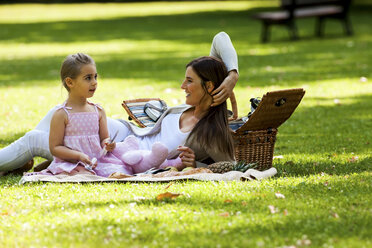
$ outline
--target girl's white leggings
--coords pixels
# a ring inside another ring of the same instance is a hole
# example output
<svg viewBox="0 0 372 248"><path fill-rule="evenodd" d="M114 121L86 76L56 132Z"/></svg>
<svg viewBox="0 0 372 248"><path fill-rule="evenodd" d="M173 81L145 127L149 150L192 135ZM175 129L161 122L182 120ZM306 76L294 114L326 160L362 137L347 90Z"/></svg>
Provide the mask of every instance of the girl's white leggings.
<svg viewBox="0 0 372 248"><path fill-rule="evenodd" d="M58 106L57 107L52 108L36 127L35 129L28 132L22 137L12 143L8 146L0 150L0 171L10 171L21 167L27 162L36 156L42 157L49 160L54 159L49 150L49 132L51 119L54 113ZM126 126L119 121L111 118L107 118L109 132L111 136L119 130L117 137L115 139L116 142L123 141L128 135L128 130Z"/></svg>

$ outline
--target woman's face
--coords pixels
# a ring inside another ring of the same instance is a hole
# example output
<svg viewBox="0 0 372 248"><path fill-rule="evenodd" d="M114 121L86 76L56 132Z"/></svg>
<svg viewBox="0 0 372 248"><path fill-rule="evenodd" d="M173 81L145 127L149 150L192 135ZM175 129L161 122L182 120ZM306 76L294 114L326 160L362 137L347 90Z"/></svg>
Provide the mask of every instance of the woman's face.
<svg viewBox="0 0 372 248"><path fill-rule="evenodd" d="M181 86L181 88L185 91L186 95L186 99L185 103L192 106L196 106L200 105L202 101L201 101L203 97L207 94L204 89L202 85L202 79L196 74L191 66L190 66L186 68L185 78Z"/></svg>

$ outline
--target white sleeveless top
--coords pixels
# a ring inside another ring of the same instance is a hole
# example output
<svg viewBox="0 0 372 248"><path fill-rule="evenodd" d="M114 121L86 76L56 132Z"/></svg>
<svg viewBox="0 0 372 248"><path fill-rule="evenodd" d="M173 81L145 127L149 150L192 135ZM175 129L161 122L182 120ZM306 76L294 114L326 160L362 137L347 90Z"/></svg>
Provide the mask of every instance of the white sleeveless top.
<svg viewBox="0 0 372 248"><path fill-rule="evenodd" d="M151 150L152 145L156 142L160 142L167 147L169 152L175 150L179 145L183 145L190 132L182 132L179 127L180 117L182 113L178 113L176 114L169 114L165 116L161 124L160 132L154 134L141 137L137 136L140 141L140 149Z"/></svg>

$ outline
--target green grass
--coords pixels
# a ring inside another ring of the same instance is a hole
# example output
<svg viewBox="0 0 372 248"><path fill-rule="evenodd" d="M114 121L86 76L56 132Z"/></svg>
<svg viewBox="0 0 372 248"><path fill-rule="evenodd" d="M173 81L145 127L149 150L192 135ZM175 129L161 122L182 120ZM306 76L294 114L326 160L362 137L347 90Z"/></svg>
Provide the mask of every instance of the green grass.
<svg viewBox="0 0 372 248"><path fill-rule="evenodd" d="M155 196L166 191L165 184L38 184L18 185L19 176L0 177L0 247L99 247L106 245L113 247L253 247L370 247L372 243L372 169L372 82L372 54L371 5L353 6L351 15L355 36L344 37L339 23L330 21L326 25L326 38L320 39L313 37L314 19L298 20L301 39L290 43L286 29L273 27L272 40L269 44L259 44L260 23L248 18L252 13L277 5L275 1L238 1L240 2L136 3L124 4L0 5L0 148L4 147L34 128L50 108L64 101L66 94L58 79L58 72L61 62L68 53L87 52L95 59L100 77L98 90L92 102L102 103L108 115L115 118L127 118L120 104L123 99L158 96L171 105L182 103L185 95L178 87L184 75L185 66L192 58L208 54L213 35L222 30L229 32L239 56L240 76L236 91L240 115L249 113L249 99L271 90L302 87L307 91L305 97L292 117L279 128L274 155L283 155L282 159L275 159L273 164L278 170L277 177L260 182L217 183L213 182L186 182L174 183L169 190L183 195L171 201L158 202ZM285 199L275 198L276 191L285 195ZM269 205L276 207L274 213L269 212Z"/></svg>

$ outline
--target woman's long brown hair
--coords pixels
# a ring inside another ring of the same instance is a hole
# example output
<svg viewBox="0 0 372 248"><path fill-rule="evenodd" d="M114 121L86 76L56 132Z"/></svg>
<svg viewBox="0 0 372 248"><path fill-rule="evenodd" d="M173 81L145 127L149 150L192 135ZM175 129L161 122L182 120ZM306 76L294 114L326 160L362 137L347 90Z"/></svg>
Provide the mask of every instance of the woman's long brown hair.
<svg viewBox="0 0 372 248"><path fill-rule="evenodd" d="M206 115L202 117L192 130L187 140L187 141L200 143L200 146L209 148L228 155L233 159L234 157L234 150L233 141L228 124L228 117L227 104L226 101L217 106L211 107ZM218 88L226 77L227 75L227 70L223 62L215 57L205 56L193 60L185 66L187 69L190 65L195 73L201 78L204 91L208 94L205 83L211 80L214 84L214 89Z"/></svg>

